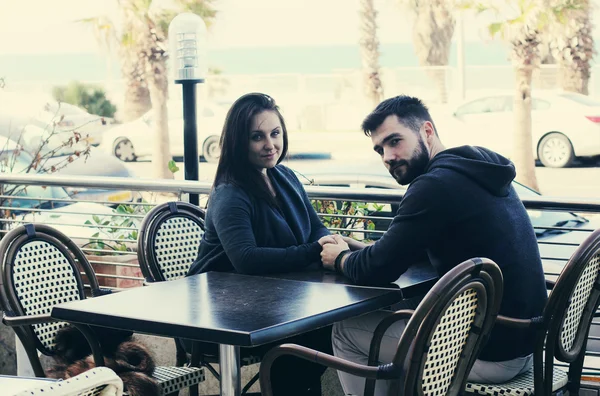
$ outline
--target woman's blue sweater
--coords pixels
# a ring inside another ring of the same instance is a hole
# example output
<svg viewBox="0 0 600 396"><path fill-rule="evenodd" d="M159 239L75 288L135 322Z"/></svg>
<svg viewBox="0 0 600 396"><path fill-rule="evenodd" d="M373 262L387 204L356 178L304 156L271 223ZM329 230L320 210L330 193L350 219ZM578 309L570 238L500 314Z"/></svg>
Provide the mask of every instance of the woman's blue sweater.
<svg viewBox="0 0 600 396"><path fill-rule="evenodd" d="M302 185L291 169L282 165L278 165L267 172L279 203L279 208L271 207L265 200L250 196L240 187L230 184L220 184L212 191L205 221L205 233L202 239L198 257L190 268L189 275L211 271L233 271L244 274L259 274L294 271L320 262L321 248L317 240L330 233L321 222L312 206Z"/></svg>

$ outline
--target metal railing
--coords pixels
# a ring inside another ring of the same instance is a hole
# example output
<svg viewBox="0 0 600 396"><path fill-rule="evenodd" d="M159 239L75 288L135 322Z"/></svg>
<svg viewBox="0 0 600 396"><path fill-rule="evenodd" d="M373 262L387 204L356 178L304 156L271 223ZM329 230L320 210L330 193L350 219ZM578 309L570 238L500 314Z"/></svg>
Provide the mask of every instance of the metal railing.
<svg viewBox="0 0 600 396"><path fill-rule="evenodd" d="M175 200L185 200L187 194L192 193L201 195L201 206L205 206L212 186L208 183L185 181L95 177L65 177L50 175L16 174L0 174L0 209L3 214L0 218L0 236L19 224L31 222L43 223L57 228L75 241L82 249L95 269L102 286L118 289L143 285L143 279L137 260L137 234L143 218L150 209L159 203ZM578 224L573 226L549 225L537 227L538 231L581 233L581 236L562 240L547 238L538 239L547 278L552 279L559 275L561 269L581 241L595 229L588 224ZM26 189L18 196L4 195L4 185L42 186L62 188L67 187L134 191L134 202L115 202L86 200L77 194L71 198L43 196L29 196ZM335 187L305 186L310 199L322 202L355 202L385 204L398 204L402 198L402 191L371 188L366 189ZM394 215L391 211L381 212L374 210L362 214L318 213L323 220L334 218L342 219L342 226L330 227L332 231L350 233L355 237L376 237L382 234ZM523 199L524 206L531 211L546 211L575 213L590 217L600 214L600 200L556 198L541 196ZM588 345L593 347L587 354L585 371L600 375L600 362L592 362L596 358L600 358L600 320L593 322ZM379 229L367 229L366 223L378 221ZM360 226L355 226L358 219Z"/></svg>

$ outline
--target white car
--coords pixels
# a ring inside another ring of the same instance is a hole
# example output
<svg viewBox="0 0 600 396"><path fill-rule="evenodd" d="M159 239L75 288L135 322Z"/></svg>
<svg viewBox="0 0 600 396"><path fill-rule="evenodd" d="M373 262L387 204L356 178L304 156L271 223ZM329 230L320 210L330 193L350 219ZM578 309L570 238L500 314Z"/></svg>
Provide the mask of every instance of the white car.
<svg viewBox="0 0 600 396"><path fill-rule="evenodd" d="M600 101L580 94L567 92L554 92L538 93L534 91L532 97L532 130L534 158L539 159L544 166L560 168L569 166L578 157L591 157L600 155ZM513 151L513 132L514 128L513 93L501 93L476 98L462 103L452 109L450 113L432 114L438 128L442 142L447 146L456 146L466 144L486 147L510 157Z"/></svg>
<svg viewBox="0 0 600 396"><path fill-rule="evenodd" d="M79 243L87 243L89 239L98 237L115 239L120 238L129 239L129 233L119 228L114 229L103 226L114 220L120 224L123 220L117 211L105 205L92 202L76 202L64 188L59 186L38 186L34 185L22 186L2 184L3 193L0 199L0 205L5 207L4 216L7 220L12 218L18 221L9 222L9 227L14 227L25 222L31 222L50 225L69 236L77 239ZM25 173L28 166L34 159L16 143L7 139L0 139L0 173ZM139 226L139 219L131 219Z"/></svg>
<svg viewBox="0 0 600 396"><path fill-rule="evenodd" d="M83 139L87 140L90 144L96 146L101 143L104 132L113 126L112 119L91 114L85 110L71 104L58 102L47 95L9 92L0 92L0 114L4 118L11 118L15 120L13 126L26 118L44 125L43 129L51 130L55 128L66 131L76 131L80 133Z"/></svg>
<svg viewBox="0 0 600 396"><path fill-rule="evenodd" d="M150 156L152 152L153 129L152 110L151 110L138 119L114 127L104 134L103 142L100 147L104 150L111 153L121 160L126 162L135 161L141 157ZM198 104L197 115L197 128L198 150L199 155L203 156L207 162L216 162L220 155L219 141L227 110L216 105L206 103ZM169 140L171 155L175 157L183 156L184 152L183 135L183 104L181 100L176 100L168 102L168 116Z"/></svg>

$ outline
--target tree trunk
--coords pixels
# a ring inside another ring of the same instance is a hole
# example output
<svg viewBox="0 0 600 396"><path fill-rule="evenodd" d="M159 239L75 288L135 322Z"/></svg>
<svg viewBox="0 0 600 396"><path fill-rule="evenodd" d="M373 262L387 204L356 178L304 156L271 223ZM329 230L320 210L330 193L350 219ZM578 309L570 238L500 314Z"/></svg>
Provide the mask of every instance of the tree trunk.
<svg viewBox="0 0 600 396"><path fill-rule="evenodd" d="M531 104L531 91L533 67L531 66L516 67L515 73L516 75L516 87L514 101L514 143L512 159L515 165L517 172L516 180L533 189L539 191L535 170L535 163L533 154L532 131Z"/></svg>
<svg viewBox="0 0 600 396"><path fill-rule="evenodd" d="M152 105L148 88L143 82L126 77L126 85L125 90L123 111L121 117L124 122L135 120L151 109Z"/></svg>
<svg viewBox="0 0 600 396"><path fill-rule="evenodd" d="M379 60L379 43L377 35L376 11L372 0L360 0L360 7L359 11L360 17L360 43L363 77L366 96L374 107L378 105L383 100L384 96L383 88L380 75Z"/></svg>
<svg viewBox="0 0 600 396"><path fill-rule="evenodd" d="M447 66L449 58L450 48L455 26L455 20L452 11L450 2L447 0L414 0L415 7L416 19L413 25L413 38L414 48L418 59L421 66L425 67L430 66ZM446 70L437 70L427 69L427 73L434 82L437 92L440 103L447 103L448 97L445 74Z"/></svg>
<svg viewBox="0 0 600 396"><path fill-rule="evenodd" d="M149 61L148 66L149 70L146 74L148 77L148 86L152 102L153 134L154 138L153 142L152 161L153 177L159 179L173 179L173 173L168 169L168 164L171 159L168 124L168 112L167 108L168 90L168 83L166 65L165 59Z"/></svg>
<svg viewBox="0 0 600 396"><path fill-rule="evenodd" d="M588 88L590 76L590 68L588 63L587 68L579 69L575 69L561 64L561 68L559 76L561 88L566 91L577 92L586 95L590 94Z"/></svg>
<svg viewBox="0 0 600 396"><path fill-rule="evenodd" d="M135 120L150 110L152 106L145 76L145 59L139 55L141 50L138 42L132 39L134 37L132 34L127 45L121 44L119 47L119 54L122 75L125 80L125 84L124 105L121 117L125 122ZM136 29L144 28L137 19L135 13L132 8L133 4L128 0L122 3L123 31L128 32L136 31Z"/></svg>
<svg viewBox="0 0 600 396"><path fill-rule="evenodd" d="M446 78L446 74L447 70L444 68L437 68L433 70L429 70L428 74L429 74L433 81L437 92L439 101L444 104L448 102L448 89Z"/></svg>
<svg viewBox="0 0 600 396"><path fill-rule="evenodd" d="M555 47L556 56L559 60L559 64L561 69L559 74L561 87L563 90L581 93L586 95L589 93L588 87L591 71L591 67L590 63L595 53L592 31L593 27L590 18L590 6L588 0L580 0L580 7L576 9L568 11L565 21L558 26L555 42Z"/></svg>

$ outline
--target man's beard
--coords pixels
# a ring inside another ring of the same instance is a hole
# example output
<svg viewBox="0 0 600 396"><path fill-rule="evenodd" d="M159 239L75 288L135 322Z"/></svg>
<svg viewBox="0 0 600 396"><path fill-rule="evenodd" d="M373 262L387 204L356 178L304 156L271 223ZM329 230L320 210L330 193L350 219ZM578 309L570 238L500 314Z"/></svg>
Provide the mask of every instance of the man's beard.
<svg viewBox="0 0 600 396"><path fill-rule="evenodd" d="M417 177L424 173L429 163L429 154L426 146L422 138L419 138L419 145L415 150L412 157L407 161L404 160L391 163L389 168L389 172L400 185L406 185L412 182ZM404 172L400 174L396 174L394 171L398 166L404 167Z"/></svg>

